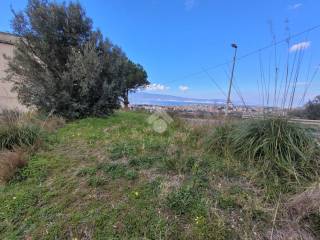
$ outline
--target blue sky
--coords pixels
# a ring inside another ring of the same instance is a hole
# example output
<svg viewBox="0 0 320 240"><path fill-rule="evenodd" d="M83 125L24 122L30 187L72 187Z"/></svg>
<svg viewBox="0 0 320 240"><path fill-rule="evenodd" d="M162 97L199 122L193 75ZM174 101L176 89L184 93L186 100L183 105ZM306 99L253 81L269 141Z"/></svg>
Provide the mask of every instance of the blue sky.
<svg viewBox="0 0 320 240"><path fill-rule="evenodd" d="M99 29L116 44L120 45L130 58L144 66L148 73L149 79L154 85L146 91L150 92L197 98L223 98L223 95L202 70L230 60L234 54L230 44L236 42L239 46L238 57L271 43L273 38L270 29L270 21L277 40L284 39L286 35L286 19L288 19L291 35L316 25L320 24L319 14L320 0L222 0L218 1L208 0L107 0L79 0L93 20L95 27ZM262 101L258 89L257 79L260 79L259 54L254 54L249 57L245 58L238 62L235 73L235 82L239 87L244 98L248 102L256 103ZM307 72L312 72L320 62L320 27L308 34L292 39L291 46L303 42L307 43L299 83L298 95L303 92L306 80ZM18 10L25 8L27 0L1 0L0 7L0 31L10 31L10 21L11 17L10 6ZM227 75L230 70L230 65L208 70L210 74L226 93L227 87ZM261 52L262 63L266 72L270 62L272 66L274 47ZM285 44L280 44L277 49L280 72L284 69L285 65L284 61L288 51ZM319 74L315 79L308 94L308 99L320 93ZM238 96L233 90L232 98L237 100Z"/></svg>

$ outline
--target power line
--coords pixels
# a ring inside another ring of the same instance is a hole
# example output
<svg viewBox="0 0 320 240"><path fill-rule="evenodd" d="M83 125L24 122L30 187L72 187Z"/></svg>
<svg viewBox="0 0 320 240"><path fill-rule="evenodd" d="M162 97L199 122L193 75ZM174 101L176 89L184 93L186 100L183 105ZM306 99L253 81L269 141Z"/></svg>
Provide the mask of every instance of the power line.
<svg viewBox="0 0 320 240"><path fill-rule="evenodd" d="M270 48L286 42L290 39L292 39L300 36L306 33L308 33L317 29L320 28L320 24L313 26L295 34L291 35L290 36L278 41L272 43L265 46L249 52L241 56L236 58L236 61L239 61L250 56L258 53L262 51L266 50ZM165 82L162 84L166 84L174 82L179 81L184 78L188 78L199 75L204 73L203 69L202 71L198 71L184 76L178 79L173 80ZM205 69L207 71L215 69L229 64L232 63L232 60L230 61L231 60L224 62Z"/></svg>
<svg viewBox="0 0 320 240"><path fill-rule="evenodd" d="M212 76L213 75L210 75L208 71L204 69L203 70L207 75L209 78L216 86L226 98L227 96L227 95L224 91L214 79Z"/></svg>

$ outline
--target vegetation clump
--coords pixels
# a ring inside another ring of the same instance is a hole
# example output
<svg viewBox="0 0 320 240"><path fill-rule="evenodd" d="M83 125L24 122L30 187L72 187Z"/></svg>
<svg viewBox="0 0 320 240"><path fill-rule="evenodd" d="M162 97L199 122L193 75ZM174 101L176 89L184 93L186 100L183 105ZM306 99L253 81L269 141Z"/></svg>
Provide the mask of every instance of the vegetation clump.
<svg viewBox="0 0 320 240"><path fill-rule="evenodd" d="M147 74L142 66L131 61L119 47L103 37L100 31L94 30L92 20L86 16L85 11L79 3L60 3L43 0L29 0L25 11L15 12L12 22L13 33L19 36L15 44L14 58L9 58L8 76L6 80L14 84L13 90L17 92L19 100L24 105L34 107L41 111L48 113L52 111L68 119L82 118L88 116L101 116L110 114L119 107L121 102L126 106L128 105L128 93L148 84Z"/></svg>
<svg viewBox="0 0 320 240"><path fill-rule="evenodd" d="M23 146L27 145L29 146L33 145L38 138L40 133L40 131L39 127L31 125L15 125L11 126L4 126L0 127L0 148L3 149L11 149L15 146Z"/></svg>
<svg viewBox="0 0 320 240"><path fill-rule="evenodd" d="M298 124L292 123L283 118L266 118L231 124L228 124L215 128L214 132L209 136L208 145L209 150L213 151L221 155L225 158L232 158L241 162L242 167L256 171L253 175L258 176L261 181L268 191L273 194L283 191L290 191L290 184L299 184L305 180L315 179L318 174L319 159L316 157L319 151L319 147L311 131Z"/></svg>
<svg viewBox="0 0 320 240"><path fill-rule="evenodd" d="M33 145L39 137L41 131L39 126L32 124L24 119L23 114L17 111L4 110L0 117L0 150L7 149L12 150L14 147L29 146Z"/></svg>
<svg viewBox="0 0 320 240"><path fill-rule="evenodd" d="M23 113L16 110L9 110L5 109L1 112L0 119L0 182L8 181L14 174L18 168L25 166L29 155L34 153L42 144L45 139L46 139L47 133L51 133L59 127L60 127L64 124L64 120L60 117L52 116L46 116L36 113Z"/></svg>
<svg viewBox="0 0 320 240"><path fill-rule="evenodd" d="M295 178L298 182L300 178L309 178L314 172L314 170L317 165L317 161L315 157L315 153L317 149L316 143L310 131L299 125L290 122L286 119L280 118L271 118L269 119L255 120L239 124L232 132L232 141L234 153L239 156L244 160L247 160L254 165L260 168L264 175L276 174L280 177L289 177L289 179Z"/></svg>
<svg viewBox="0 0 320 240"><path fill-rule="evenodd" d="M290 115L294 117L311 119L312 120L320 120L320 95L318 96L317 96L312 100L308 101L308 102L305 106L301 108L297 108L290 111L289 114Z"/></svg>

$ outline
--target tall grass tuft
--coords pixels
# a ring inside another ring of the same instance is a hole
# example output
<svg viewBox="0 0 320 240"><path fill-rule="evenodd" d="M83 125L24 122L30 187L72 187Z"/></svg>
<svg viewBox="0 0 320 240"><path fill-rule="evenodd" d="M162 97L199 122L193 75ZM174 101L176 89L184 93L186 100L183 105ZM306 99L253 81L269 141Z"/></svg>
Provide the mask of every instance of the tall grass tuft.
<svg viewBox="0 0 320 240"><path fill-rule="evenodd" d="M226 154L230 149L231 140L231 136L230 132L231 132L234 126L230 124L226 124L219 126L215 127L212 133L211 132L205 142L206 148L209 150L213 150L220 155L225 156Z"/></svg>
<svg viewBox="0 0 320 240"><path fill-rule="evenodd" d="M247 176L256 180L256 183L263 186L266 191L268 198L277 198L280 193L295 191L297 186L310 180L314 180L319 175L320 169L319 147L311 131L298 124L292 123L283 118L270 118L264 119L253 120L222 126L215 128L213 134L209 135L209 150L213 151L217 154L223 156L222 161L233 161L239 163Z"/></svg>
<svg viewBox="0 0 320 240"><path fill-rule="evenodd" d="M0 149L8 149L10 150L17 146L30 146L34 144L39 137L41 131L40 127L25 120L22 113L12 110L6 110L1 113L0 120Z"/></svg>
<svg viewBox="0 0 320 240"><path fill-rule="evenodd" d="M309 178L312 174L316 165L315 153L317 145L310 131L299 125L290 122L286 119L282 118L272 118L268 119L264 119L248 121L238 125L232 132L232 142L234 153L243 159L248 161L261 170L264 175L276 174L279 178L288 177L288 180L293 178L298 181L302 178Z"/></svg>
<svg viewBox="0 0 320 240"><path fill-rule="evenodd" d="M38 126L30 125L12 125L10 126L4 126L0 127L0 149L13 149L15 145L16 146L30 146L34 144L39 137L40 133L40 129Z"/></svg>

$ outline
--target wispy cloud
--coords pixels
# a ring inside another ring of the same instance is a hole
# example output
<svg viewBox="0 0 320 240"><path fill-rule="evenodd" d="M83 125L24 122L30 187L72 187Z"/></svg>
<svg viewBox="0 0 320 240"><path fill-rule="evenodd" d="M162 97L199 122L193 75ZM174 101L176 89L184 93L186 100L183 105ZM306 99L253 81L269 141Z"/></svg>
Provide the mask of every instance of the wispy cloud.
<svg viewBox="0 0 320 240"><path fill-rule="evenodd" d="M306 49L310 47L311 43L312 42L308 41L306 42L302 42L292 45L289 51L292 52L293 52Z"/></svg>
<svg viewBox="0 0 320 240"><path fill-rule="evenodd" d="M185 10L189 11L193 9L196 3L196 0L185 0L184 3Z"/></svg>
<svg viewBox="0 0 320 240"><path fill-rule="evenodd" d="M179 90L183 92L185 92L189 90L189 87L184 85L180 85L182 86L179 86Z"/></svg>
<svg viewBox="0 0 320 240"><path fill-rule="evenodd" d="M169 89L169 87L165 86L165 85L153 83L153 84L148 85L146 88L146 90L155 91L164 91Z"/></svg>
<svg viewBox="0 0 320 240"><path fill-rule="evenodd" d="M292 5L291 6L290 4L289 9L294 10L295 10L303 6L303 4L301 3L297 3Z"/></svg>

